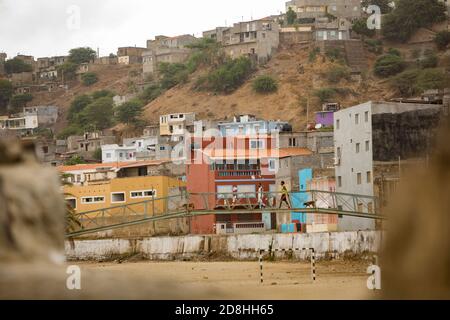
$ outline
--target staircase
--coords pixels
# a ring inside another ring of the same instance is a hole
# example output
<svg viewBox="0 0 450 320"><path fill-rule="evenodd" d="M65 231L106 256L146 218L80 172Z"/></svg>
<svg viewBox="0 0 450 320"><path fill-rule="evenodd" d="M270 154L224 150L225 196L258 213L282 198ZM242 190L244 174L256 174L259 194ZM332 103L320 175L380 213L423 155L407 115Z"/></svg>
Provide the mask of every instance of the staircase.
<svg viewBox="0 0 450 320"><path fill-rule="evenodd" d="M367 70L368 66L363 44L361 40L344 40L344 46L346 55L346 59L349 66L353 72L361 72Z"/></svg>

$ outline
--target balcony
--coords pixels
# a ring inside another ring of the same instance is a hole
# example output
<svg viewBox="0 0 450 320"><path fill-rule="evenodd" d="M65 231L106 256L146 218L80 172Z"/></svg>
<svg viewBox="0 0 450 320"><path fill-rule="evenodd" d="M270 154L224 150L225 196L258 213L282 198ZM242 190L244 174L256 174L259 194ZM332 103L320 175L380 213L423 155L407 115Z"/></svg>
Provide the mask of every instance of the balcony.
<svg viewBox="0 0 450 320"><path fill-rule="evenodd" d="M253 176L257 177L261 175L261 170L257 169L249 169L247 170L217 170L216 173L216 177L222 178L223 177L246 177L250 178Z"/></svg>

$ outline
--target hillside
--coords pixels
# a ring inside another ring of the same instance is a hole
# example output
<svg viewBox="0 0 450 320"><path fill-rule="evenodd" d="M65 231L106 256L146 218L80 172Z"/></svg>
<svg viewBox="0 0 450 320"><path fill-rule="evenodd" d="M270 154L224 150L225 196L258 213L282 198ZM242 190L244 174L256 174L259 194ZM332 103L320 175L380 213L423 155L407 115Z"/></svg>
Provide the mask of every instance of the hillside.
<svg viewBox="0 0 450 320"><path fill-rule="evenodd" d="M363 80L345 80L331 84L321 75L328 70L333 63L323 56L319 55L314 62L309 62L309 54L311 49L307 47L296 47L288 49L280 50L266 66L262 67L240 88L230 95L223 95L206 92L200 92L192 90L192 85L199 74L194 74L188 83L173 88L146 106L144 117L147 121L156 122L160 114L164 114L180 112L195 112L201 118L216 120L225 119L235 114L242 114L249 113L267 119L291 121L295 130L304 130L307 120L307 103L309 95L309 120L314 117L314 111L320 110L321 104L318 98L314 96L314 91L321 88L332 87L346 88L351 94L339 96L334 99L346 107L372 99L377 100L391 98L392 94L385 82L363 74ZM278 92L266 95L255 93L252 89L252 80L259 75L268 74L274 76L279 82ZM367 53L369 64L372 65L375 56ZM301 64L304 68L303 74L298 70Z"/></svg>
<svg viewBox="0 0 450 320"><path fill-rule="evenodd" d="M98 70L94 71L98 74L99 81L91 86L87 87L76 81L72 81L68 83L68 90L61 88L52 92L47 92L33 93L34 98L31 104L38 105L55 105L61 108L60 109L61 113L57 123L54 127L55 131L58 132L67 126L66 116L70 104L75 96L83 94L89 94L98 90L110 90L120 95L125 94L129 92L129 81L136 83L140 81L139 75L134 77L132 76L134 71L140 72L141 68L137 66L109 65L111 66L97 66Z"/></svg>

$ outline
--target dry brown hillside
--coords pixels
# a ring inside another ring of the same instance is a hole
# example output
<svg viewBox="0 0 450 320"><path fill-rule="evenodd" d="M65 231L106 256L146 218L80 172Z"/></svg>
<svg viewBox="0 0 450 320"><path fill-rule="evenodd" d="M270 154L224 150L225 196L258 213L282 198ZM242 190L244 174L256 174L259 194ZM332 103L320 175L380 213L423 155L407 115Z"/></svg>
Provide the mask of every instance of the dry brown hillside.
<svg viewBox="0 0 450 320"><path fill-rule="evenodd" d="M313 112L320 109L321 102L314 95L315 90L327 87L338 87L347 88L354 93L344 96L340 96L335 99L345 107L371 100L377 100L391 98L392 94L385 83L374 78L369 73L363 76L361 81L354 80L350 81L346 80L336 84L329 84L322 75L333 64L323 56L318 56L315 62L310 63L308 58L311 49L298 47L280 50L266 66L260 68L243 86L233 93L228 95L215 94L208 92L197 92L191 89L195 74L189 83L173 88L146 106L145 119L152 122L158 121L158 115L179 112L196 112L198 118L213 119L217 120L226 118L236 114L250 113L262 118L276 120L280 119L291 122L295 130L304 130L307 120L306 112L309 96L309 116L311 120L314 116ZM272 75L279 80L279 88L277 93L264 95L253 92L251 82L256 76L265 74ZM375 58L367 53L370 66ZM304 74L299 73L299 65L304 65Z"/></svg>

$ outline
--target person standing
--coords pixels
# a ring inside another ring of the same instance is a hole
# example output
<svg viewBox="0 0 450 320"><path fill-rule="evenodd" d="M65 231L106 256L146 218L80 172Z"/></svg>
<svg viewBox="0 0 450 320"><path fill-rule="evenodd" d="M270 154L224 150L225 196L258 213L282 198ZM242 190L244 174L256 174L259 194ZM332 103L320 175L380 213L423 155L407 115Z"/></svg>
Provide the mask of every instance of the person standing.
<svg viewBox="0 0 450 320"><path fill-rule="evenodd" d="M282 181L281 184L281 191L282 195L281 196L279 209L280 207L280 210L284 202L285 203L286 203L288 207L288 209L292 209L291 208L289 197L289 193L284 181Z"/></svg>

